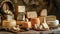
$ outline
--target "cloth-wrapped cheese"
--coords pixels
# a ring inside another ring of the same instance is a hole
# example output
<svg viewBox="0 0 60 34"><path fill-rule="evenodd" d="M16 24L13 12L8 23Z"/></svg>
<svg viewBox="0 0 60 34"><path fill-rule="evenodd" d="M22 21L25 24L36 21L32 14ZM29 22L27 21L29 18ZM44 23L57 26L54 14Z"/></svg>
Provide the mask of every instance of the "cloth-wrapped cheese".
<svg viewBox="0 0 60 34"><path fill-rule="evenodd" d="M10 28L11 27L16 26L16 21L14 20L9 21L7 20L3 20L2 26L6 28Z"/></svg>

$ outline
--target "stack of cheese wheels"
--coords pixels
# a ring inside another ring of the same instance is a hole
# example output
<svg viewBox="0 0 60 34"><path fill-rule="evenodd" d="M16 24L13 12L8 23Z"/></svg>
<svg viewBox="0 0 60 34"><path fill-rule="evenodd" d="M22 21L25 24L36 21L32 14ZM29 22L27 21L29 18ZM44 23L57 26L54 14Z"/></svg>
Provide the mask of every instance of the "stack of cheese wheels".
<svg viewBox="0 0 60 34"><path fill-rule="evenodd" d="M35 26L35 24L40 24L40 22L39 18L31 18L32 27L34 28Z"/></svg>

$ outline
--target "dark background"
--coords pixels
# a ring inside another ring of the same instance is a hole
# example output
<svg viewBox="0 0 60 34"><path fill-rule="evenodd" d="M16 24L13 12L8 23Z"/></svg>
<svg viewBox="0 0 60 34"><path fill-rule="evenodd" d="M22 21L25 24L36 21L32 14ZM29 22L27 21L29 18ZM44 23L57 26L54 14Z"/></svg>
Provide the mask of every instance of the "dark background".
<svg viewBox="0 0 60 34"><path fill-rule="evenodd" d="M48 15L53 15L57 16L57 19L60 20L60 0L31 0L24 2L24 0L16 0L18 2L15 2L15 0L9 0L14 4L15 8L17 4L18 5L25 5L26 7L26 11L30 11L33 10L37 11L38 16L39 16L39 12L40 13L42 9L46 8L48 11ZM0 0L0 5L1 7L1 2L5 0ZM35 3L38 2L38 5ZM35 2L34 3L34 4L31 3ZM26 2L27 2L27 3L26 4ZM15 9L15 11L16 11L16 10Z"/></svg>

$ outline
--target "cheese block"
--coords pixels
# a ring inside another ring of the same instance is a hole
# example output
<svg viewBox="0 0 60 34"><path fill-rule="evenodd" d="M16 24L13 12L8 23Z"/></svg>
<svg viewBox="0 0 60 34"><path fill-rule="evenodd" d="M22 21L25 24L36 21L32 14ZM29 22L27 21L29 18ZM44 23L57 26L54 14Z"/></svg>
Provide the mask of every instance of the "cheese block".
<svg viewBox="0 0 60 34"><path fill-rule="evenodd" d="M43 9L40 14L40 16L47 16L47 9Z"/></svg>
<svg viewBox="0 0 60 34"><path fill-rule="evenodd" d="M43 23L44 19L44 17L39 17L40 23L41 25Z"/></svg>
<svg viewBox="0 0 60 34"><path fill-rule="evenodd" d="M7 20L3 20L2 26L6 28L10 28L11 27L16 26L16 21L14 20L9 21Z"/></svg>
<svg viewBox="0 0 60 34"><path fill-rule="evenodd" d="M11 20L10 22L9 20L9 26L12 27L16 26L16 21L15 20Z"/></svg>
<svg viewBox="0 0 60 34"><path fill-rule="evenodd" d="M31 22L27 22L23 21L22 23L21 21L21 26L19 27L24 28L31 28Z"/></svg>
<svg viewBox="0 0 60 34"><path fill-rule="evenodd" d="M49 29L49 27L46 20L46 17L39 17L40 19L40 23L42 26L43 27L46 29L46 28Z"/></svg>
<svg viewBox="0 0 60 34"><path fill-rule="evenodd" d="M36 18L37 16L37 15L36 11L30 11L28 12L27 13L27 18Z"/></svg>
<svg viewBox="0 0 60 34"><path fill-rule="evenodd" d="M15 29L13 30L19 31L20 30L19 25L17 25L11 28Z"/></svg>
<svg viewBox="0 0 60 34"><path fill-rule="evenodd" d="M49 26L51 27L55 27L58 26L59 22L59 20L54 20L56 21L47 21Z"/></svg>
<svg viewBox="0 0 60 34"><path fill-rule="evenodd" d="M46 28L49 29L49 25L48 27L47 23L42 23L43 26L46 30Z"/></svg>
<svg viewBox="0 0 60 34"><path fill-rule="evenodd" d="M44 26L40 25L40 29L43 29L43 27Z"/></svg>
<svg viewBox="0 0 60 34"><path fill-rule="evenodd" d="M34 24L40 24L40 22L39 18L31 18L31 22L33 27L36 25Z"/></svg>
<svg viewBox="0 0 60 34"><path fill-rule="evenodd" d="M4 27L8 28L9 26L9 22L7 20L3 20L2 25L2 27Z"/></svg>
<svg viewBox="0 0 60 34"><path fill-rule="evenodd" d="M44 17L43 20L42 24L45 29L49 29L49 27L46 21L46 17Z"/></svg>
<svg viewBox="0 0 60 34"><path fill-rule="evenodd" d="M46 18L47 21L55 21L56 20L56 16L52 15L48 16Z"/></svg>
<svg viewBox="0 0 60 34"><path fill-rule="evenodd" d="M35 24L35 29L39 29L40 28L40 24Z"/></svg>
<svg viewBox="0 0 60 34"><path fill-rule="evenodd" d="M24 12L20 12L19 14L18 12L17 19L19 21L24 21L25 19L25 13Z"/></svg>
<svg viewBox="0 0 60 34"><path fill-rule="evenodd" d="M16 24L19 25L20 25L20 22L22 21L16 21Z"/></svg>

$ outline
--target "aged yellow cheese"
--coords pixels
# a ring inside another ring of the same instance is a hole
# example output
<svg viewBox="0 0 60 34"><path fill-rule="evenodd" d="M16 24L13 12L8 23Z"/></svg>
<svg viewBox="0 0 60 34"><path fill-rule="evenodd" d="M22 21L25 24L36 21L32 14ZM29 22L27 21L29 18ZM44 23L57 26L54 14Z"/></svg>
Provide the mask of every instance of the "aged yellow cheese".
<svg viewBox="0 0 60 34"><path fill-rule="evenodd" d="M40 23L42 26L43 27L46 29L46 28L49 29L49 27L46 20L46 17L39 17L40 19Z"/></svg>
<svg viewBox="0 0 60 34"><path fill-rule="evenodd" d="M42 23L42 24L44 28L48 28L49 30L49 25L48 27L47 23Z"/></svg>
<svg viewBox="0 0 60 34"><path fill-rule="evenodd" d="M24 28L31 28L32 26L31 27L31 22L27 22L23 21L25 22L21 22L21 26L19 27Z"/></svg>
<svg viewBox="0 0 60 34"><path fill-rule="evenodd" d="M40 22L41 26L44 20L44 17L39 17Z"/></svg>
<svg viewBox="0 0 60 34"><path fill-rule="evenodd" d="M50 16L46 16L46 20L49 21L55 21L56 20L56 16L52 15Z"/></svg>
<svg viewBox="0 0 60 34"><path fill-rule="evenodd" d="M31 22L33 27L36 25L34 24L40 24L40 22L39 18L31 18Z"/></svg>
<svg viewBox="0 0 60 34"><path fill-rule="evenodd" d="M7 20L3 20L2 25L3 27L8 28L15 26L16 26L16 21L14 20L9 21Z"/></svg>
<svg viewBox="0 0 60 34"><path fill-rule="evenodd" d="M11 20L10 22L9 20L9 26L11 27L16 26L16 21L15 20Z"/></svg>
<svg viewBox="0 0 60 34"><path fill-rule="evenodd" d="M40 14L40 16L47 16L47 9L43 9Z"/></svg>

